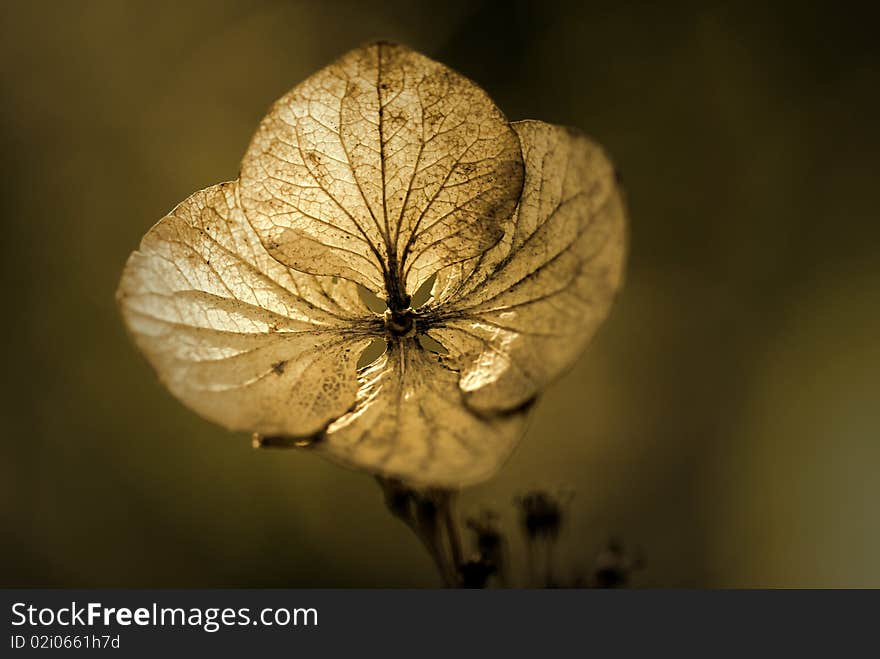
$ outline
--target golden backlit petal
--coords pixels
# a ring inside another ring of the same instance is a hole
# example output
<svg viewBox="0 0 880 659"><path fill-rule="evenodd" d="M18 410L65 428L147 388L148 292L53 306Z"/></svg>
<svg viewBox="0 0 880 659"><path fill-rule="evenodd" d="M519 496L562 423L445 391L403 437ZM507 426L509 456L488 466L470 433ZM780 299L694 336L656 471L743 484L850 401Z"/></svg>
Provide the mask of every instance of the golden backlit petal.
<svg viewBox="0 0 880 659"><path fill-rule="evenodd" d="M614 297L621 284L626 247L625 211L612 166L597 144L573 130L533 121L513 123L521 141L526 169L523 193L515 220L502 241L486 255L438 274L433 305L448 320L429 332L447 348L461 371L461 386L471 406L482 411L513 409L535 397L542 389L575 361L608 313Z"/></svg>
<svg viewBox="0 0 880 659"><path fill-rule="evenodd" d="M516 205L522 185L522 159L517 137L500 111L477 85L442 65L400 45L377 43L352 51L299 85L275 103L256 133L242 163L241 186L244 209L271 254L285 264L305 272L350 278L387 297L411 295L422 281L442 267L477 255L496 244Z"/></svg>
<svg viewBox="0 0 880 659"><path fill-rule="evenodd" d="M268 255L238 206L236 183L224 183L193 194L151 229L126 265L117 295L128 328L165 385L182 402L207 419L231 429L269 434L313 435L352 406L356 397L356 362L371 338L365 332L371 314L358 302L354 283L293 272Z"/></svg>
<svg viewBox="0 0 880 659"><path fill-rule="evenodd" d="M525 411L484 417L474 413L465 405L458 384L459 374L447 366L436 355L425 350L412 338L391 345L387 353L359 374L360 387L357 403L353 410L330 425L325 435L315 448L330 457L343 463L404 480L410 484L456 487L478 482L493 475L509 455L523 432L526 418Z"/></svg>

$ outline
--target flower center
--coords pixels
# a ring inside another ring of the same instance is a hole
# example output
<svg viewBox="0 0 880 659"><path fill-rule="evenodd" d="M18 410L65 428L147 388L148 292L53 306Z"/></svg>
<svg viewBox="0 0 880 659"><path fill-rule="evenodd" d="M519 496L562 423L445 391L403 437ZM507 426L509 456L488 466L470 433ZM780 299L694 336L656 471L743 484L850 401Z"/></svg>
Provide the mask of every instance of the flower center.
<svg viewBox="0 0 880 659"><path fill-rule="evenodd" d="M414 336L416 332L415 313L412 308L407 308L400 311L388 309L384 312L385 331L395 337L409 337Z"/></svg>

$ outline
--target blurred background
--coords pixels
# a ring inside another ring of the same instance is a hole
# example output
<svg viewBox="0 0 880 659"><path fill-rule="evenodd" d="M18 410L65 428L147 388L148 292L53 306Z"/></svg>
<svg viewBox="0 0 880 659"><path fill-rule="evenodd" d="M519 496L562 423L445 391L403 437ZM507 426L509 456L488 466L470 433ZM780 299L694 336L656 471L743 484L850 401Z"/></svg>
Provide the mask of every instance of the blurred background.
<svg viewBox="0 0 880 659"><path fill-rule="evenodd" d="M197 418L166 393L125 334L113 297L124 261L150 226L194 190L234 177L252 132L272 100L343 52L377 37L401 41L464 72L484 87L511 119L536 118L580 127L606 146L622 174L631 214L631 255L626 288L587 354L540 401L524 442L497 478L461 494L463 516L490 507L501 513L515 559L523 553L513 499L527 490L574 491L560 540L559 572L588 568L609 536L641 549L647 562L634 585L678 587L811 586L880 586L880 340L880 224L878 212L880 137L880 52L875 17L838 3L710 3L560 2L89 2L17 0L0 4L0 112L4 377L1 393L5 437L0 450L0 586L436 586L440 582L417 539L385 510L375 481L306 453L252 451L248 437L225 432Z"/></svg>

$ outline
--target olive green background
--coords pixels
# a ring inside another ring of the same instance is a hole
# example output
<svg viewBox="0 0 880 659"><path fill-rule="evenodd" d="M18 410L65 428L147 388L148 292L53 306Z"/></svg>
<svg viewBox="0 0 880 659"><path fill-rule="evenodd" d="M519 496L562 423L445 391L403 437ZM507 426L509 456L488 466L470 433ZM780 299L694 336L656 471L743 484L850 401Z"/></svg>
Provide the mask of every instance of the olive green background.
<svg viewBox="0 0 880 659"><path fill-rule="evenodd" d="M434 586L439 583L426 554L404 526L387 515L372 477L343 469L305 452L255 452L246 436L230 434L199 419L167 395L126 336L112 297L124 262L148 227L194 190L234 177L249 137L272 100L344 51L375 38L397 39L453 66L482 84L511 119L537 118L581 127L606 146L622 173L631 215L631 255L625 289L590 349L537 406L527 437L498 477L461 495L463 515L489 506L503 512L514 556L523 563L512 498L528 489L575 490L560 543L559 572L587 567L610 534L643 549L648 564L634 583L643 586L880 586L880 432L880 225L878 221L880 66L876 18L845 3L751 3L734 9L708 3L253 2L149 2L5 2L0 5L0 115L4 377L1 395L4 434L0 464L0 586Z"/></svg>

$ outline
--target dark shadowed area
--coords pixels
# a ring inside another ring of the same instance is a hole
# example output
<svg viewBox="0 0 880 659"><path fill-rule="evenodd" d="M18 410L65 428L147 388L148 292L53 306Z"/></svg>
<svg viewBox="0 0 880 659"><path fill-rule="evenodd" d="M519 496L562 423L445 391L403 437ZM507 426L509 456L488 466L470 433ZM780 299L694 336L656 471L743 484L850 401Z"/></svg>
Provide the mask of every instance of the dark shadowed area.
<svg viewBox="0 0 880 659"><path fill-rule="evenodd" d="M589 569L610 536L642 550L647 563L633 582L639 586L880 586L880 482L875 473L880 463L880 227L877 198L880 145L880 58L875 15L836 3L729 3L543 2L16 2L0 6L0 127L5 376L1 392L5 438L0 456L0 586L437 586L440 580L415 537L387 512L375 480L299 451L253 451L249 437L225 432L199 419L169 396L126 335L113 298L123 263L148 228L193 191L236 176L246 144L271 101L348 49L377 38L401 41L461 71L482 85L511 119L536 118L580 127L606 147L621 172L630 210L631 251L625 288L589 351L538 403L525 439L497 478L461 494L463 515L493 507L512 536L514 568L523 571L523 551L513 499L527 491L575 492L566 510L557 563L561 575Z"/></svg>

